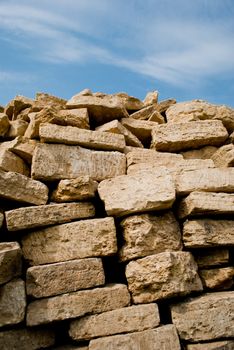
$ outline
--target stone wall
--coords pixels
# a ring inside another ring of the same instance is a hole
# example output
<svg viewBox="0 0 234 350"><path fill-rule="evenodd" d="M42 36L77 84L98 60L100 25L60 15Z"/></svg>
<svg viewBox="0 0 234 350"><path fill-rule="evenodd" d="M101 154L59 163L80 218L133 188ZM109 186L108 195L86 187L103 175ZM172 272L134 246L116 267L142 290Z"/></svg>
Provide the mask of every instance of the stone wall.
<svg viewBox="0 0 234 350"><path fill-rule="evenodd" d="M103 350L234 350L234 293L233 289L234 203L234 110L225 106L217 106L198 100L182 103L171 100L159 102L157 92L148 93L143 102L124 93L109 95L84 90L67 101L47 94L39 93L34 100L18 95L0 112L0 350L64 349Z"/></svg>

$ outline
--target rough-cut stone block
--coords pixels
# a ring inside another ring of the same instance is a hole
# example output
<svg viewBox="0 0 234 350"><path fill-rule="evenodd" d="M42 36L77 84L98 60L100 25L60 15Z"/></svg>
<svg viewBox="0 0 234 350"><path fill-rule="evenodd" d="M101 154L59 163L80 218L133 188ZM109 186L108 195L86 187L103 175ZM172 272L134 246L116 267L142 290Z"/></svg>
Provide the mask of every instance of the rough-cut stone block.
<svg viewBox="0 0 234 350"><path fill-rule="evenodd" d="M213 160L216 167L233 167L234 165L234 146L233 144L229 144L221 147L213 154L212 159Z"/></svg>
<svg viewBox="0 0 234 350"><path fill-rule="evenodd" d="M10 151L18 156L23 159L26 163L31 164L32 158L36 145L38 141L29 139L21 136L18 136L18 137L11 141L5 142L1 144L1 148L5 148L5 149Z"/></svg>
<svg viewBox="0 0 234 350"><path fill-rule="evenodd" d="M62 202L67 202L83 200L94 198L97 190L98 184L96 181L92 180L89 176L85 175L74 179L61 180L58 184L57 188L52 192L52 196L51 197L52 201L59 202L64 203Z"/></svg>
<svg viewBox="0 0 234 350"><path fill-rule="evenodd" d="M211 289L221 290L225 290L230 288L233 286L234 282L234 267L225 267L227 268L207 269L201 270L200 269L199 274L203 283L204 288Z"/></svg>
<svg viewBox="0 0 234 350"><path fill-rule="evenodd" d="M0 332L0 346L1 350L34 350L46 348L54 345L55 341L55 335L52 330L40 329L33 329L25 328L23 329L9 330Z"/></svg>
<svg viewBox="0 0 234 350"><path fill-rule="evenodd" d="M173 323L176 327L181 338L190 341L194 342L225 338L234 337L234 324L233 320L234 310L234 291L228 292L219 292L206 294L200 297L192 298L177 304L171 306L172 317Z"/></svg>
<svg viewBox="0 0 234 350"><path fill-rule="evenodd" d="M3 150L1 151L0 152L0 169L3 171L7 171L19 173L26 176L29 176L29 170L27 166L22 159L13 153L7 150Z"/></svg>
<svg viewBox="0 0 234 350"><path fill-rule="evenodd" d="M121 121L122 125L125 127L137 137L142 143L150 142L151 138L151 132L153 128L154 128L156 124L152 121L138 120L131 118L123 118Z"/></svg>
<svg viewBox="0 0 234 350"><path fill-rule="evenodd" d="M186 198L181 201L178 210L178 214L179 218L184 218L188 216L205 215L211 215L209 214L215 215L226 214L230 215L234 214L234 194L219 193L207 192L202 192L196 191L198 192L193 192L189 194Z"/></svg>
<svg viewBox="0 0 234 350"><path fill-rule="evenodd" d="M28 107L31 107L34 102L35 101L31 99L24 96L18 95L17 95L7 104L5 108L5 112L11 120L12 119L16 119L17 115L23 110Z"/></svg>
<svg viewBox="0 0 234 350"><path fill-rule="evenodd" d="M114 284L101 288L97 288L89 290L79 291L49 298L38 300L30 303L27 310L27 319L26 321L28 326L32 326L46 323L84 316L84 315L94 313L100 313L124 307L129 305L130 297L126 286L121 284Z"/></svg>
<svg viewBox="0 0 234 350"><path fill-rule="evenodd" d="M142 101L137 98L133 96L129 96L127 93L123 92L120 92L115 94L112 96L117 96L125 108L129 111L133 111L141 109L144 105Z"/></svg>
<svg viewBox="0 0 234 350"><path fill-rule="evenodd" d="M53 225L86 218L94 217L95 213L95 208L93 203L70 203L54 204L32 207L24 207L5 212L6 222L8 231L15 231L35 228L49 225Z"/></svg>
<svg viewBox="0 0 234 350"><path fill-rule="evenodd" d="M169 212L163 215L149 214L136 215L128 217L121 222L121 225L123 233L124 243L119 252L121 261L125 261L167 251L174 251L182 249L180 227L172 212Z"/></svg>
<svg viewBox="0 0 234 350"><path fill-rule="evenodd" d="M127 153L127 165L128 167L135 164L144 163L155 163L155 165L160 166L175 166L176 163L181 164L182 161L183 163L183 156L178 154L161 152L158 152L154 150L146 149L138 149Z"/></svg>
<svg viewBox="0 0 234 350"><path fill-rule="evenodd" d="M158 102L158 98L159 92L155 90L156 91L151 91L147 93L144 100L143 99L144 107L154 104L157 104Z"/></svg>
<svg viewBox="0 0 234 350"><path fill-rule="evenodd" d="M7 325L12 325L20 323L24 320L26 304L25 285L24 281L20 279L15 279L0 287L0 327Z"/></svg>
<svg viewBox="0 0 234 350"><path fill-rule="evenodd" d="M219 248L202 249L195 250L193 251L193 255L196 261L199 268L204 268L218 266L226 264L228 264L230 257L229 250L226 248L219 247Z"/></svg>
<svg viewBox="0 0 234 350"><path fill-rule="evenodd" d="M89 346L89 350L134 350L173 350L180 350L180 344L176 329L173 325L165 325L165 326L150 330L147 330L140 332L129 333L124 335L117 335L91 340Z"/></svg>
<svg viewBox="0 0 234 350"><path fill-rule="evenodd" d="M233 350L234 348L234 340L223 340L225 341L220 341L208 343L192 344L188 344L186 348L186 350Z"/></svg>
<svg viewBox="0 0 234 350"><path fill-rule="evenodd" d="M87 175L98 181L124 174L126 170L126 159L125 155L118 152L96 151L89 150L78 146L74 146L53 144L39 144L35 150L32 162L32 178L49 181L75 178L80 176Z"/></svg>
<svg viewBox="0 0 234 350"><path fill-rule="evenodd" d="M222 145L228 136L227 130L226 130L221 121L212 120L210 121L204 121L186 122L174 124L173 123L169 124L161 125L156 126L152 131L152 142L151 147L159 151L163 151L172 152L180 151L191 148L197 148L208 145L212 145L217 146Z"/></svg>
<svg viewBox="0 0 234 350"><path fill-rule="evenodd" d="M6 138L11 139L13 139L19 136L24 136L26 130L28 126L28 122L24 121L26 120L17 119L10 122L10 127L6 135Z"/></svg>
<svg viewBox="0 0 234 350"><path fill-rule="evenodd" d="M5 243L0 243L0 284L3 284L10 281L11 279L15 277L20 276L21 272L21 250L20 245L16 242L3 242Z"/></svg>
<svg viewBox="0 0 234 350"><path fill-rule="evenodd" d="M48 197L48 187L44 184L38 181L33 180L23 175L13 172L5 172L0 170L0 197L8 199L31 204L40 205L46 204Z"/></svg>
<svg viewBox="0 0 234 350"><path fill-rule="evenodd" d="M104 218L102 219L95 219L83 220L67 224L58 225L39 230L25 235L22 240L22 249L25 259L29 260L31 265L38 265L64 261L89 257L107 256L112 255L117 252L116 231L113 218Z"/></svg>
<svg viewBox="0 0 234 350"><path fill-rule="evenodd" d="M180 153L183 155L184 159L210 159L215 152L216 152L218 148L214 146L205 146L199 149L194 150L190 150L182 152Z"/></svg>
<svg viewBox="0 0 234 350"><path fill-rule="evenodd" d="M123 151L126 145L124 136L122 135L98 131L86 130L71 126L63 126L52 124L41 124L39 130L39 135L42 142L53 143L59 143L71 145L78 145L92 149L103 150L110 150Z"/></svg>
<svg viewBox="0 0 234 350"><path fill-rule="evenodd" d="M193 291L199 291L203 290L201 281L197 273L197 266L191 253L177 251L179 252L164 252L133 261L128 264L126 268L126 276L128 283L128 287L132 295L134 303L146 303L162 299L179 296L183 296L192 292Z"/></svg>
<svg viewBox="0 0 234 350"><path fill-rule="evenodd" d="M184 223L183 230L183 242L186 247L191 248L197 248L217 246L234 246L234 228L233 221L229 220L223 220L201 219L196 220L188 220Z"/></svg>
<svg viewBox="0 0 234 350"><path fill-rule="evenodd" d="M7 115L3 113L0 113L0 137L3 137L7 132L10 127L10 123Z"/></svg>
<svg viewBox="0 0 234 350"><path fill-rule="evenodd" d="M58 113L59 117L61 117L67 125L74 126L83 129L90 129L89 123L89 119L88 112L87 108L81 108L77 109L72 109L60 110Z"/></svg>
<svg viewBox="0 0 234 350"><path fill-rule="evenodd" d="M146 107L132 114L131 114L130 118L141 121L143 121L151 119L152 121L152 119L160 124L165 123L165 121L162 115L158 112L156 108L157 107L155 104Z"/></svg>
<svg viewBox="0 0 234 350"><path fill-rule="evenodd" d="M35 102L33 104L33 106L34 110L39 111L45 107L57 107L57 109L65 109L67 101L67 100L45 93L41 92L37 93L36 94Z"/></svg>
<svg viewBox="0 0 234 350"><path fill-rule="evenodd" d="M101 259L95 258L89 258L83 259L74 260L52 264L32 267L27 270L26 281L26 288L27 294L37 298L39 298L62 294L93 287L101 285L105 283L105 277Z"/></svg>
<svg viewBox="0 0 234 350"><path fill-rule="evenodd" d="M150 304L146 305L132 306L110 311L97 315L86 316L77 320L71 321L69 333L73 340L89 340L93 338L101 337L111 335L131 332L142 331L148 329L154 328L158 326L160 321L159 313L157 304Z"/></svg>
<svg viewBox="0 0 234 350"><path fill-rule="evenodd" d="M202 169L191 171L187 171L177 175L176 178L176 191L178 195L186 195L194 191L217 192L221 192L230 193L234 192L234 168L221 169L219 168L208 168L206 169Z"/></svg>
<svg viewBox="0 0 234 350"><path fill-rule="evenodd" d="M171 207L175 199L175 188L172 178L165 168L160 168L156 173L156 171L152 174L138 174L130 176L130 175L119 176L112 179L105 180L100 183L98 187L98 192L105 205L105 209L108 215L113 215L120 216L138 212L141 212L166 209Z"/></svg>

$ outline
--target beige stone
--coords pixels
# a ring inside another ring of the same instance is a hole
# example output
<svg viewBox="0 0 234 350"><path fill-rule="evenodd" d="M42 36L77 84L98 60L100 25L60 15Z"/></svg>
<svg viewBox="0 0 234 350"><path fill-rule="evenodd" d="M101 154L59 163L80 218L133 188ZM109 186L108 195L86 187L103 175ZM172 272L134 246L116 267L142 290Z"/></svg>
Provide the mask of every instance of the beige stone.
<svg viewBox="0 0 234 350"><path fill-rule="evenodd" d="M234 346L234 340L223 340L225 341L220 341L208 343L194 344L188 344L186 349L189 350L233 350Z"/></svg>
<svg viewBox="0 0 234 350"><path fill-rule="evenodd" d="M148 329L154 328L158 326L160 321L159 313L157 304L150 304L144 305L132 306L110 311L96 315L86 316L77 320L72 321L70 325L69 335L70 335L72 339L80 341L81 340L89 340L95 338L111 335L131 332L142 331Z"/></svg>
<svg viewBox="0 0 234 350"><path fill-rule="evenodd" d="M165 252L149 256L130 262L126 267L126 276L128 283L128 288L132 295L133 302L137 304L142 303L147 303L158 300L179 296L183 296L195 291L199 291L203 290L201 281L197 272L197 266L191 253L178 251L179 252Z"/></svg>
<svg viewBox="0 0 234 350"><path fill-rule="evenodd" d="M15 242L3 242L1 243L0 244L0 285L10 281L12 278L17 277L21 275L21 264L22 266L21 259L21 249L19 243Z"/></svg>
<svg viewBox="0 0 234 350"><path fill-rule="evenodd" d="M33 104L33 107L34 111L38 111L42 110L45 106L48 107L54 107L58 109L65 109L66 107L67 100L63 99L53 95L41 92L37 92L39 93L36 93L35 100Z"/></svg>
<svg viewBox="0 0 234 350"><path fill-rule="evenodd" d="M143 108L144 105L142 101L135 97L129 95L123 92L118 93L114 94L114 96L117 96L120 100L123 105L126 109L126 110L131 111L135 111L140 109Z"/></svg>
<svg viewBox="0 0 234 350"><path fill-rule="evenodd" d="M224 105L217 105L211 104L205 101L199 100L193 100L191 101L183 102L175 104L168 109L166 113L168 123L173 123L202 120L218 120L222 121L225 127L230 131L234 131L234 109L228 107Z"/></svg>
<svg viewBox="0 0 234 350"><path fill-rule="evenodd" d="M234 267L226 267L222 268L208 269L203 269L199 271L199 274L201 278L204 288L208 289L217 290L224 290L229 289L233 286L234 282Z"/></svg>
<svg viewBox="0 0 234 350"><path fill-rule="evenodd" d="M161 151L173 152L185 150L191 148L199 148L203 146L210 145L218 146L224 143L228 136L227 131L220 120L209 120L207 121L195 121L179 123L168 123L164 125L157 125L152 131L152 139L151 148L155 148L156 150Z"/></svg>
<svg viewBox="0 0 234 350"><path fill-rule="evenodd" d="M39 230L25 235L22 240L22 249L25 259L29 261L31 265L38 265L64 261L89 257L109 256L115 254L117 250L116 231L113 218L105 218L101 219L95 219L83 220L67 224L58 225Z"/></svg>
<svg viewBox="0 0 234 350"><path fill-rule="evenodd" d="M158 215L154 214L150 214L134 215L126 218L120 223L123 235L124 243L119 252L121 261L125 261L167 251L174 251L182 249L180 227L172 212L166 212L168 213Z"/></svg>
<svg viewBox="0 0 234 350"><path fill-rule="evenodd" d="M171 208L173 203L175 200L175 190L174 183L171 176L165 168L159 168L158 171L151 174L145 174L125 175L102 181L98 187L98 191L100 198L104 201L106 213L109 215L121 216L133 213L158 210Z"/></svg>
<svg viewBox="0 0 234 350"><path fill-rule="evenodd" d="M25 161L26 163L31 164L34 151L38 142L35 140L28 139L24 137L17 137L16 139L12 141L12 146L11 151L17 155Z"/></svg>
<svg viewBox="0 0 234 350"><path fill-rule="evenodd" d="M15 279L0 287L0 327L8 325L12 325L20 323L24 320L26 305L25 284L23 280L19 279Z"/></svg>
<svg viewBox="0 0 234 350"><path fill-rule="evenodd" d="M164 124L165 122L165 120L163 116L162 116L157 110L153 112L149 118L148 121L155 122L157 122L159 124Z"/></svg>
<svg viewBox="0 0 234 350"><path fill-rule="evenodd" d="M202 192L196 191L198 192L193 192L189 194L186 198L181 201L178 208L178 214L179 218L184 218L188 216L207 215L211 215L209 214L216 215L225 214L230 215L234 214L234 194L219 193L207 192Z"/></svg>
<svg viewBox="0 0 234 350"><path fill-rule="evenodd" d="M165 123L163 116L157 111L156 106L157 105L150 105L150 106L143 108L140 110L130 115L130 116L132 119L141 120L147 120L151 119L151 122L154 122L153 121L158 123L161 124Z"/></svg>
<svg viewBox="0 0 234 350"><path fill-rule="evenodd" d="M1 350L34 350L46 348L54 345L55 341L55 333L51 330L42 329L22 328L23 329L7 330L0 333L0 346Z"/></svg>
<svg viewBox="0 0 234 350"><path fill-rule="evenodd" d="M155 90L156 91L151 91L147 93L143 102L145 107L146 107L153 104L157 104L158 100L158 98L159 92Z"/></svg>
<svg viewBox="0 0 234 350"><path fill-rule="evenodd" d="M218 148L214 146L205 146L199 149L194 150L190 150L182 152L180 153L183 155L184 159L210 159L214 153L218 150Z"/></svg>
<svg viewBox="0 0 234 350"><path fill-rule="evenodd" d="M217 246L230 246L234 245L234 226L232 220L225 220L203 219L199 219L197 220L188 220L184 223L183 228L183 242L186 247L193 248L197 248Z"/></svg>
<svg viewBox="0 0 234 350"><path fill-rule="evenodd" d="M3 113L0 113L0 137L6 136L5 135L10 127L10 123L7 115Z"/></svg>
<svg viewBox="0 0 234 350"><path fill-rule="evenodd" d="M232 132L229 137L232 143L234 143L234 132Z"/></svg>
<svg viewBox="0 0 234 350"><path fill-rule="evenodd" d="M5 108L5 112L8 116L9 118L14 120L21 111L29 107L31 107L34 102L35 101L31 99L24 96L18 95L8 103Z"/></svg>
<svg viewBox="0 0 234 350"><path fill-rule="evenodd" d="M153 128L154 126L155 128L155 122L151 122L147 120L139 120L131 118L122 118L121 121L122 125L125 127L138 138L141 142L146 143L151 141L151 132Z"/></svg>
<svg viewBox="0 0 234 350"><path fill-rule="evenodd" d="M169 107L170 107L175 104L176 104L176 100L174 99L165 99L167 100L160 101L157 105L157 109L159 112L160 113L165 113Z"/></svg>
<svg viewBox="0 0 234 350"><path fill-rule="evenodd" d="M234 167L234 146L233 144L229 144L221 147L213 154L212 159L213 160L216 167Z"/></svg>
<svg viewBox="0 0 234 350"><path fill-rule="evenodd" d="M26 130L28 126L28 124L27 122L23 120L18 119L10 122L10 127L7 133L6 137L10 139L13 139L19 136L23 136L24 135Z"/></svg>
<svg viewBox="0 0 234 350"><path fill-rule="evenodd" d="M127 153L127 165L128 167L135 164L144 163L155 163L155 165L169 167L174 166L177 164L181 164L181 162L184 162L182 155L171 153L162 152L158 152L154 150L146 149L137 149L131 151Z"/></svg>
<svg viewBox="0 0 234 350"><path fill-rule="evenodd" d="M15 231L35 228L45 226L59 224L81 219L93 217L95 216L95 208L93 203L71 203L53 204L37 206L28 207L24 207L8 211L5 212L6 222L8 231Z"/></svg>
<svg viewBox="0 0 234 350"><path fill-rule="evenodd" d="M146 350L180 350L180 344L176 329L173 325L166 325L155 329L138 332L130 333L122 335L117 335L95 339L90 341L89 350Z"/></svg>
<svg viewBox="0 0 234 350"><path fill-rule="evenodd" d="M32 111L32 107L30 107L23 109L16 117L15 119L13 116L13 120L25 120L23 121L29 122L30 120L29 115L28 117L29 113L33 112Z"/></svg>
<svg viewBox="0 0 234 350"><path fill-rule="evenodd" d="M38 181L33 180L23 175L13 172L5 172L0 169L0 198L4 198L17 201L31 204L40 205L46 204L48 197L48 187L44 184Z"/></svg>
<svg viewBox="0 0 234 350"><path fill-rule="evenodd" d="M210 267L223 265L224 264L228 264L230 256L229 252L230 251L226 248L218 247L220 248L212 248L195 250L193 251L193 255L197 263L199 268L205 268Z"/></svg>
<svg viewBox="0 0 234 350"><path fill-rule="evenodd" d="M32 164L32 177L35 179L50 181L65 179L70 179L85 175L89 176L94 180L98 181L124 174L126 170L126 159L125 155L119 152L97 151L90 150L76 146L49 144L40 144L35 148Z"/></svg>
<svg viewBox="0 0 234 350"><path fill-rule="evenodd" d="M78 145L92 149L103 150L110 150L123 151L126 145L124 136L107 132L103 132L97 131L80 129L76 127L70 126L62 126L50 124L41 124L39 130L39 135L42 142L53 143L59 143L71 145Z"/></svg>
<svg viewBox="0 0 234 350"><path fill-rule="evenodd" d="M172 317L173 323L177 328L180 338L185 340L194 342L219 339L220 338L228 338L234 336L234 324L233 320L234 310L234 291L224 292L209 293L195 298L191 298L185 301L171 306Z"/></svg>
<svg viewBox="0 0 234 350"><path fill-rule="evenodd" d="M9 172L13 172L21 174L27 176L29 176L29 169L28 167L22 159L13 153L7 150L0 150L0 170Z"/></svg>
<svg viewBox="0 0 234 350"><path fill-rule="evenodd" d="M105 277L101 259L97 258L88 258L86 259L79 259L46 265L30 267L27 271L26 280L26 288L27 294L37 298L47 297L89 288L105 284Z"/></svg>
<svg viewBox="0 0 234 350"><path fill-rule="evenodd" d="M122 284L113 284L100 288L96 288L89 290L79 291L58 296L43 299L31 302L28 307L27 312L27 317L26 322L28 326L33 326L48 323L54 321L59 321L71 318L75 318L94 313L100 313L124 307L130 304L130 296L126 286Z"/></svg>
<svg viewBox="0 0 234 350"><path fill-rule="evenodd" d="M70 109L60 110L58 113L59 117L68 125L76 127L83 129L90 129L89 122L89 117L87 108L81 108L77 109Z"/></svg>

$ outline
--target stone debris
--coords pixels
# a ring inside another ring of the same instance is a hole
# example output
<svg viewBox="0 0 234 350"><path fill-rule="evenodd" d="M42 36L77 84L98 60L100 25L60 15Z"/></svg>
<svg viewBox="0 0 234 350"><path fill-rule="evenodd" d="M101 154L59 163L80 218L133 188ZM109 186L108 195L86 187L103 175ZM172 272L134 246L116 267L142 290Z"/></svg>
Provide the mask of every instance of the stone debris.
<svg viewBox="0 0 234 350"><path fill-rule="evenodd" d="M139 121L145 121L149 120L149 121L153 122L153 121L158 123L161 124L165 123L165 121L163 117L157 110L157 108L155 104L148 106L130 115L130 118L135 119Z"/></svg>

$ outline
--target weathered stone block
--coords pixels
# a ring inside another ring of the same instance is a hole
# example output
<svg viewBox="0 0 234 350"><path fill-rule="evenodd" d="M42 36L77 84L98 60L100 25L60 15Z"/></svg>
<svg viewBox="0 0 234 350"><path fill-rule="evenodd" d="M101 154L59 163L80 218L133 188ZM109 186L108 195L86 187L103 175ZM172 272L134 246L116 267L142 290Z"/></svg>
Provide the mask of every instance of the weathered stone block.
<svg viewBox="0 0 234 350"><path fill-rule="evenodd" d="M213 160L216 167L233 167L234 165L234 146L233 144L229 144L221 147L213 154L212 159Z"/></svg>
<svg viewBox="0 0 234 350"><path fill-rule="evenodd" d="M167 100L160 101L157 105L156 107L159 112L161 113L165 113L169 107L175 104L176 104L176 100L174 99L165 99Z"/></svg>
<svg viewBox="0 0 234 350"><path fill-rule="evenodd" d="M180 153L183 155L184 159L210 159L215 152L216 152L218 148L214 146L205 146L199 149L194 150L190 150L182 152Z"/></svg>
<svg viewBox="0 0 234 350"><path fill-rule="evenodd" d="M159 92L155 90L156 91L151 91L147 93L143 102L145 107L150 105L157 104L158 102L158 98Z"/></svg>
<svg viewBox="0 0 234 350"><path fill-rule="evenodd" d="M23 175L28 176L29 174L29 169L22 159L13 153L7 150L1 150L0 153L0 169L3 171L7 171L19 173Z"/></svg>
<svg viewBox="0 0 234 350"><path fill-rule="evenodd" d="M176 164L180 164L184 161L182 155L178 154L162 152L158 152L154 150L146 149L138 149L127 153L127 165L128 167L134 164L145 163L155 163L155 165L168 167L169 166L175 166Z"/></svg>
<svg viewBox="0 0 234 350"><path fill-rule="evenodd" d="M11 141L5 142L1 144L1 149L5 149L12 152L24 160L26 163L31 164L32 158L36 145L38 141L25 138L26 137L19 136L18 137Z"/></svg>
<svg viewBox="0 0 234 350"><path fill-rule="evenodd" d="M10 281L11 279L15 277L20 276L21 272L21 264L22 266L21 259L21 250L20 245L16 242L3 242L5 243L0 243L0 285Z"/></svg>
<svg viewBox="0 0 234 350"><path fill-rule="evenodd" d="M194 344L188 344L186 349L189 350L233 350L234 346L234 340L223 340L225 341L220 341L208 343Z"/></svg>
<svg viewBox="0 0 234 350"><path fill-rule="evenodd" d="M223 267L225 268L209 269L203 269L199 271L199 274L203 283L204 288L218 290L224 290L228 289L232 287L234 283L234 267Z"/></svg>
<svg viewBox="0 0 234 350"><path fill-rule="evenodd" d="M142 120L138 120L131 118L123 118L121 121L122 125L125 127L138 138L141 142L146 143L151 141L151 133L152 129L156 126L155 122L148 121Z"/></svg>
<svg viewBox="0 0 234 350"><path fill-rule="evenodd" d="M115 94L112 96L117 96L123 105L126 109L126 110L131 111L139 110L139 109L143 108L144 105L142 101L139 99L133 96L129 96L127 93L123 92L120 92Z"/></svg>
<svg viewBox="0 0 234 350"><path fill-rule="evenodd" d="M90 129L89 123L89 119L88 112L87 108L81 108L77 109L72 109L60 110L58 113L59 117L66 123L66 125L74 126L83 129Z"/></svg>
<svg viewBox="0 0 234 350"><path fill-rule="evenodd" d="M193 251L193 255L197 263L199 268L204 268L218 266L226 264L229 262L230 255L229 254L229 250L226 248L219 247L219 248L202 249L195 250Z"/></svg>
<svg viewBox="0 0 234 350"><path fill-rule="evenodd" d="M10 127L6 135L6 138L11 139L13 139L19 136L24 136L26 130L28 126L28 122L24 121L26 120L17 119L10 122Z"/></svg>

